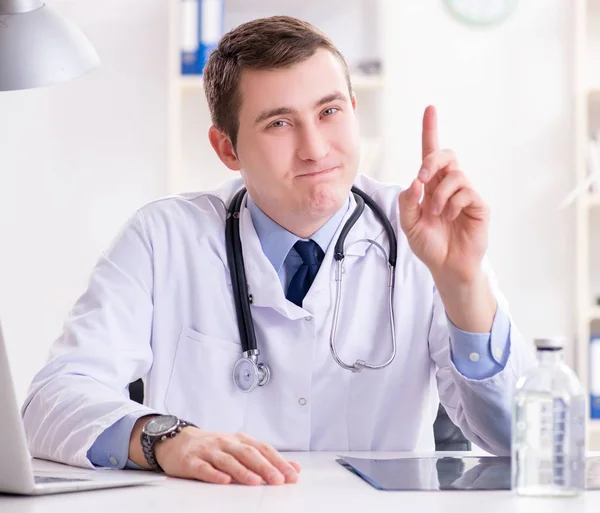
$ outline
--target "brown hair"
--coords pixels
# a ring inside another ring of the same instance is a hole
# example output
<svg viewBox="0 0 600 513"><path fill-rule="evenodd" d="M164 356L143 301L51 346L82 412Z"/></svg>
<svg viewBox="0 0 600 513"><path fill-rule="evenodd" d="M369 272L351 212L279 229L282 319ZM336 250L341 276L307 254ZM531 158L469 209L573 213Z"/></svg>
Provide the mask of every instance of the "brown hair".
<svg viewBox="0 0 600 513"><path fill-rule="evenodd" d="M343 66L350 95L352 91L349 72L344 57L325 34L309 23L289 16L275 16L253 20L240 25L224 35L216 48L211 54L203 72L204 86L213 125L229 137L235 150L239 125L238 116L242 101L239 87L243 69L279 69L292 66L309 58L320 48L326 49L339 59Z"/></svg>

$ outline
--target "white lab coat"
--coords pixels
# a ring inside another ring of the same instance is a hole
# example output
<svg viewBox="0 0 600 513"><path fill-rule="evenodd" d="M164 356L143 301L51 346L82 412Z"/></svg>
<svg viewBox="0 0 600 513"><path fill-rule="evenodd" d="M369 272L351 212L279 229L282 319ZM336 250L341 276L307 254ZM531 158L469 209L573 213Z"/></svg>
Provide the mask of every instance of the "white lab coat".
<svg viewBox="0 0 600 513"><path fill-rule="evenodd" d="M504 370L485 380L469 380L458 372L449 358L449 334L446 315L428 269L414 256L399 225L397 199L400 189L359 175L357 185L371 195L389 217L399 237L394 300L397 353L395 361L386 369L355 374L338 367L330 353L329 345L335 290L332 242L302 308L286 300L276 271L263 253L248 210L244 208L240 229L249 290L254 297L252 313L262 361L271 365L271 383L246 395L233 388L232 369L241 352L224 239L225 207L242 182L234 179L217 191L166 198L149 203L135 213L93 271L88 288L75 305L45 367L35 376L22 412L32 455L90 468L86 453L101 432L130 412L143 410L174 414L205 429L226 432L245 432L282 450L434 450L433 423L440 398L451 418L475 444L496 454L507 449L506 423L489 420L505 418L517 377L534 362L532 349L512 325L510 357ZM337 336L338 353L346 361L386 361L391 347L388 319L388 277L385 257L365 239L372 238L388 248L386 233L368 208L350 232L346 244L345 278ZM129 400L127 384L145 375L145 407ZM508 308L498 292L498 302Z"/></svg>

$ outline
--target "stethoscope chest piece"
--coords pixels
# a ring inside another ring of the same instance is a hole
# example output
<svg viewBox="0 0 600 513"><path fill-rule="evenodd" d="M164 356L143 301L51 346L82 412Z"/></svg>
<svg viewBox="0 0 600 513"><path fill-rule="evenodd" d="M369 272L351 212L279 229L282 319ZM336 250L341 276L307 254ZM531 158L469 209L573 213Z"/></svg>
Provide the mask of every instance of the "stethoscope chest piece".
<svg viewBox="0 0 600 513"><path fill-rule="evenodd" d="M259 350L247 351L243 353L243 357L238 360L234 366L233 371L233 378L236 388L242 392L250 392L259 386L265 386L270 381L270 371L269 367L262 363L258 363L258 358Z"/></svg>

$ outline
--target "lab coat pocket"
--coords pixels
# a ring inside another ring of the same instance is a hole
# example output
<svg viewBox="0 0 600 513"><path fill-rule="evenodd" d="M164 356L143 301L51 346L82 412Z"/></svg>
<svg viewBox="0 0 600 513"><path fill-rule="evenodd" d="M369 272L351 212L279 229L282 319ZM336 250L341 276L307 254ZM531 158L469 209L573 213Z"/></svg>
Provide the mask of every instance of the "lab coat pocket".
<svg viewBox="0 0 600 513"><path fill-rule="evenodd" d="M242 350L241 344L239 342L231 341L212 336L205 335L189 328L183 328L183 329L180 335L200 344L207 343L217 346L221 349L227 351L232 351L241 356Z"/></svg>
<svg viewBox="0 0 600 513"><path fill-rule="evenodd" d="M165 405L169 413L191 422L203 429L222 432L238 432L244 430L248 395L238 391L233 384L232 371L235 363L242 356L241 344L200 333L184 327L179 338L170 379L165 398Z"/></svg>

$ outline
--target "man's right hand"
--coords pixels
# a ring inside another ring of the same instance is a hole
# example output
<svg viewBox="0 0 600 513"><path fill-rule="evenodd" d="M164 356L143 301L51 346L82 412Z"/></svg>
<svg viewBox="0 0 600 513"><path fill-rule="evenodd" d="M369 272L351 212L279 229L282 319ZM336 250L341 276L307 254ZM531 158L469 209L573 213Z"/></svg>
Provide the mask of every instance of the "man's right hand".
<svg viewBox="0 0 600 513"><path fill-rule="evenodd" d="M275 485L297 482L300 467L298 463L285 460L279 452L270 445L256 440L246 434L230 434L206 431L190 426L184 428L174 437L157 443L155 450L156 460L168 476L192 479L219 484L227 484L233 482L250 485L259 485L265 483ZM150 418L143 417L136 422L130 440L130 459L144 468L149 468L141 449L140 434L143 426Z"/></svg>

